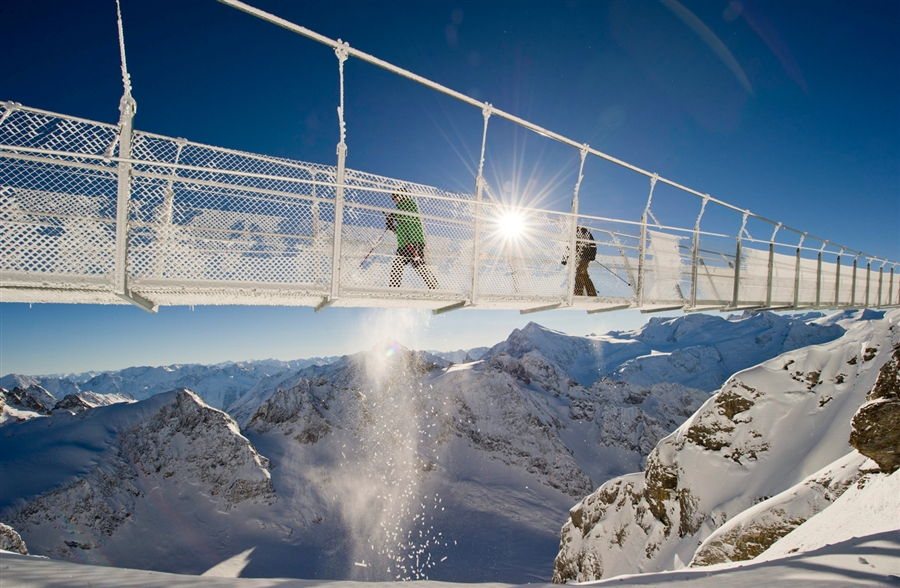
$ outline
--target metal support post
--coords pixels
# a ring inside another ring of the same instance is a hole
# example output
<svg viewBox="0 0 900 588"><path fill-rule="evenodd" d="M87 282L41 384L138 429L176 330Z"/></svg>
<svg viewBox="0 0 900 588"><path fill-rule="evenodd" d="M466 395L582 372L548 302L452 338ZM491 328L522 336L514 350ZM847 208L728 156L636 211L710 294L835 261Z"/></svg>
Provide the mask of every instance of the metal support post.
<svg viewBox="0 0 900 588"><path fill-rule="evenodd" d="M696 221L693 234L692 253L691 281L689 307L694 309L697 304L698 276L699 268L700 223L709 199L708 195L702 199L701 209Z"/></svg>
<svg viewBox="0 0 900 588"><path fill-rule="evenodd" d="M176 140L177 147L172 170L163 193L163 202L158 219L157 240L158 251L155 261L155 276L159 278L163 277L165 254L169 246L167 237L171 235L174 212L174 184L178 176L178 168L176 167L179 163L182 152L187 143L186 139L180 138Z"/></svg>
<svg viewBox="0 0 900 588"><path fill-rule="evenodd" d="M817 268L816 289L815 308L820 308L821 304L821 296L822 274L822 251L820 250L817 256Z"/></svg>
<svg viewBox="0 0 900 588"><path fill-rule="evenodd" d="M338 108L340 131L340 140L337 146L336 153L338 157L336 175L336 185L333 236L332 269L330 301L338 300L340 291L341 269L341 244L344 195L345 168L347 149L345 141L346 135L346 127L344 119L344 78L343 74L344 62L348 59L349 44L343 43L338 39L339 46L335 48L335 53L339 61L340 87L340 104Z"/></svg>
<svg viewBox="0 0 900 588"><path fill-rule="evenodd" d="M841 257L844 250L843 247L838 254L836 260L836 266L835 289L835 298L834 303L835 307L838 307L840 302L839 296L840 290L841 264Z"/></svg>
<svg viewBox="0 0 900 588"><path fill-rule="evenodd" d="M867 263L866 271L866 275L865 296L864 307L868 307L870 298L870 289L871 267L871 259Z"/></svg>
<svg viewBox="0 0 900 588"><path fill-rule="evenodd" d="M319 216L320 212L319 208L319 204L316 198L316 172L311 169L310 171L312 183L311 184L311 195L312 199L311 210L311 226L313 259L313 284L319 284L320 278L320 260L319 239L319 233L320 229L319 224L320 220Z"/></svg>
<svg viewBox="0 0 900 588"><path fill-rule="evenodd" d="M731 306L736 308L739 304L740 273L742 248L742 240L739 235L736 242L735 264L734 271L733 296Z"/></svg>
<svg viewBox="0 0 900 588"><path fill-rule="evenodd" d="M636 306L639 307L643 306L645 273L646 245L647 235L647 216L645 212L641 218L640 234L639 239L639 256L636 298Z"/></svg>
<svg viewBox="0 0 900 588"><path fill-rule="evenodd" d="M588 147L585 145L580 152L581 160L578 178L575 186L571 209L572 218L568 249L569 253L568 276L567 282L568 286L568 292L566 297L567 305L571 307L574 303L575 289L576 288L575 279L576 267L580 261L578 256L579 244L577 240L578 224L578 198L580 186L583 178L583 169ZM584 292L578 292L579 296Z"/></svg>
<svg viewBox="0 0 900 588"><path fill-rule="evenodd" d="M884 263L883 263L879 270L877 297L876 307L882 307L882 293L883 275Z"/></svg>
<svg viewBox="0 0 900 588"><path fill-rule="evenodd" d="M852 280L851 295L850 308L855 307L856 303L857 274L857 265L859 254L853 259L852 272Z"/></svg>
<svg viewBox="0 0 900 588"><path fill-rule="evenodd" d="M479 278L480 252L481 215L484 185L483 170L486 146L486 135L488 127L488 122L492 112L492 105L485 103L482 110L483 118L484 119L481 152L476 183L474 212L473 245L472 263L473 267L471 292L470 297L470 304L475 305L477 301L477 294Z"/></svg>
<svg viewBox="0 0 900 588"><path fill-rule="evenodd" d="M892 266L890 272L888 292L888 305L893 305L893 296L894 274L894 266Z"/></svg>
<svg viewBox="0 0 900 588"><path fill-rule="evenodd" d="M655 173L651 178L651 185L647 203L645 210L641 218L641 223L639 249L639 259L637 289L637 307L643 306L645 293L646 249L647 251L647 221L652 200L653 193L658 177Z"/></svg>
<svg viewBox="0 0 900 588"><path fill-rule="evenodd" d="M117 193L116 242L114 278L114 291L117 296L125 296L127 292L127 252L128 226L130 202L131 164L126 161L121 161L131 159L131 147L133 127L133 119L136 109L136 104L130 95L124 95L120 104L119 155Z"/></svg>
<svg viewBox="0 0 900 588"><path fill-rule="evenodd" d="M801 269L801 252L802 244L807 234L803 233L797 247L796 252L795 278L794 283L794 292L793 307L797 308L799 305L800 273Z"/></svg>
<svg viewBox="0 0 900 588"><path fill-rule="evenodd" d="M768 271L767 283L766 308L771 307L772 301L772 295L774 271L774 244L775 236L783 224L779 223L776 226L770 239L769 248Z"/></svg>
<svg viewBox="0 0 900 588"><path fill-rule="evenodd" d="M128 258L128 228L130 213L131 164L127 160L131 160L133 128L133 119L136 113L136 103L131 94L130 76L127 71L124 41L124 34L120 6L117 0L118 27L123 85L124 90L119 107L120 112L119 131L119 161L117 165L117 181L116 242L113 276L113 294L151 313L157 313L157 305L130 291L128 287L127 262Z"/></svg>
<svg viewBox="0 0 900 588"><path fill-rule="evenodd" d="M733 291L733 297L731 306L735 308L739 306L740 276L742 249L742 237L745 230L748 217L748 213L744 212L742 226L736 239L735 268Z"/></svg>

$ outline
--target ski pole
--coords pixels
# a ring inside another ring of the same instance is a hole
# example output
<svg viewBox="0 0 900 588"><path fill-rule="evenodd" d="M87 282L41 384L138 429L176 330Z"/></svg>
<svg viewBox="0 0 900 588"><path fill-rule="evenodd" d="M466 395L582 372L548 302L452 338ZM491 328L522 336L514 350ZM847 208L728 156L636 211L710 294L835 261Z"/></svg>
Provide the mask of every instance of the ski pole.
<svg viewBox="0 0 900 588"><path fill-rule="evenodd" d="M625 283L630 287L632 285L622 278L614 271L610 268L603 264L598 261L594 260L596 263L608 271L614 276Z"/></svg>
<svg viewBox="0 0 900 588"><path fill-rule="evenodd" d="M358 270L362 268L363 265L368 258L374 250L381 242L388 229L386 227L385 229L367 254L361 262L358 268Z"/></svg>

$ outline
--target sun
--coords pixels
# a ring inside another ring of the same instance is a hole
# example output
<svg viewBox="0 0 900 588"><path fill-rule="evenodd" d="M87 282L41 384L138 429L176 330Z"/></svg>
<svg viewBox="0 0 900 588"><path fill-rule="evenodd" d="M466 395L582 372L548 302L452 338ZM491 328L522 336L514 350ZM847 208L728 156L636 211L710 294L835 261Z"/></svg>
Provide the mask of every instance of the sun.
<svg viewBox="0 0 900 588"><path fill-rule="evenodd" d="M525 231L525 222L523 216L519 211L512 210L505 212L499 216L496 222L498 230L502 236L508 239L515 239L521 236Z"/></svg>

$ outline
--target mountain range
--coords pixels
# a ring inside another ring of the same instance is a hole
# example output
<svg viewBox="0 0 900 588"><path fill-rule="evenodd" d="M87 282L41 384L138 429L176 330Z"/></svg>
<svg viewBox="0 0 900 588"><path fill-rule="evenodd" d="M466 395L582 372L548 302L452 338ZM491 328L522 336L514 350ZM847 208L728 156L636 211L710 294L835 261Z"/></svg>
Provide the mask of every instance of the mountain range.
<svg viewBox="0 0 900 588"><path fill-rule="evenodd" d="M882 404L893 394L894 411L879 417L885 424L879 434L896 455L900 432L896 424L900 355L900 314L894 312L885 320L842 321L848 329L844 336L828 343L796 349L734 375L688 419L651 451L644 471L613 478L573 507L562 531L560 549L555 565L554 582L595 580L621 575L742 561L772 553L788 554L805 523L827 509L829 519L840 511L829 507L851 488L879 485L894 496L893 507L857 526L843 539L900 530L900 477L893 473L899 463L885 468L857 450L861 443L851 444L854 417L878 385L887 391L877 403ZM856 436L870 436L869 423ZM826 544L821 537L813 543L819 548ZM783 548L782 537L791 547Z"/></svg>
<svg viewBox="0 0 900 588"><path fill-rule="evenodd" d="M728 317L698 315L652 320L639 330L586 337L569 336L531 323L491 348L446 354L410 350L390 341L364 353L284 368L238 365L130 369L80 381L7 376L0 461L0 519L18 530L33 553L90 563L198 574L243 553L242 576L384 580L429 578L452 581L546 581L568 556L559 550L559 529L574 502L585 510L594 489L630 472L656 468L667 435L719 406L709 397L736 371L843 340L860 325L880 324L881 312L820 315L747 314ZM79 395L97 388L144 400L74 412L61 408L20 423L27 411L8 400L28 388L70 392L76 383ZM656 549L689 564L693 552L664 540ZM759 446L733 444L727 460L744 459ZM192 390L157 391L193 376ZM838 402L832 393L824 407L851 406L859 394ZM742 509L734 509L709 515L715 522ZM865 374L878 362L864 361Z"/></svg>

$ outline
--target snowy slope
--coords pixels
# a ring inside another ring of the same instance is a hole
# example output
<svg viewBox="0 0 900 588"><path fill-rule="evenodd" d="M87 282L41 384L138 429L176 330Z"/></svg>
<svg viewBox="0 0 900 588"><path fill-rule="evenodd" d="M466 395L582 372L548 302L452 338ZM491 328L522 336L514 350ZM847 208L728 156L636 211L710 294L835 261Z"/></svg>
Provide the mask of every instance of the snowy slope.
<svg viewBox="0 0 900 588"><path fill-rule="evenodd" d="M589 386L600 377L605 376L645 386L663 382L677 383L711 392L716 389L732 374L781 354L804 346L823 343L841 336L844 328L834 323L819 324L820 314L782 316L766 312L724 316L693 314L671 318L654 317L643 327L634 331L613 332L600 336L581 337L568 335L530 323L524 328L515 330L507 340L491 348L486 355L504 352L517 358L536 348L550 361L565 366L571 376L582 385Z"/></svg>
<svg viewBox="0 0 900 588"><path fill-rule="evenodd" d="M786 557L799 552L810 552L853 539L877 534L894 538L900 544L900 471L890 475L869 473L852 485L827 509L817 514L794 531L777 542L755 559L758 561L770 561ZM900 581L900 566L895 550L893 573L895 582Z"/></svg>
<svg viewBox="0 0 900 588"><path fill-rule="evenodd" d="M805 524L809 519L828 508L849 488L866 475L861 470L869 459L853 451L796 485L736 515L715 531L698 547L690 564L695 567L712 565L720 563L753 559L781 538ZM870 470L874 464L869 462L866 468ZM900 528L900 521L896 521L896 528Z"/></svg>
<svg viewBox="0 0 900 588"><path fill-rule="evenodd" d="M0 517L21 534L32 553L92 563L196 572L206 569L197 549L216 559L235 535L250 535L258 529L253 513L266 509L275 500L266 460L255 451L228 415L207 406L192 392L181 389L138 403L100 407L73 415L63 411L43 419L8 425L0 431Z"/></svg>
<svg viewBox="0 0 900 588"><path fill-rule="evenodd" d="M690 586L694 588L741 588L767 586L788 586L802 588L881 587L898 583L896 554L900 547L900 537L895 533L866 535L838 542L822 548L768 561L724 565L707 568L618 577L590 584L600 586ZM318 580L250 579L233 577L242 572L245 560L243 553L223 562L220 569L229 571L229 577L184 576L139 570L88 566L4 552L0 552L0 564L8 581L15 585L26 585L30 588L47 588L72 585L87 586L176 586L180 588L198 588L213 585L224 588L359 588L358 582ZM415 585L424 588L471 588L471 584L436 583L423 581ZM514 588L514 583L482 583L480 588ZM530 583L526 586L550 585ZM383 584L366 583L372 587Z"/></svg>
<svg viewBox="0 0 900 588"><path fill-rule="evenodd" d="M723 524L752 506L778 494L853 451L849 444L851 418L874 385L882 366L890 360L892 347L900 341L900 332L895 328L900 312L895 311L882 320L841 323L849 329L843 337L826 344L794 350L734 376L688 420L654 449L644 472L613 479L571 509L571 519L563 526L560 551L555 564L555 579L591 580L620 574L676 569L691 561L698 546ZM808 515L817 510L806 500Z"/></svg>

